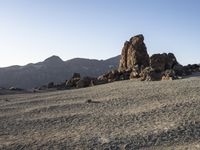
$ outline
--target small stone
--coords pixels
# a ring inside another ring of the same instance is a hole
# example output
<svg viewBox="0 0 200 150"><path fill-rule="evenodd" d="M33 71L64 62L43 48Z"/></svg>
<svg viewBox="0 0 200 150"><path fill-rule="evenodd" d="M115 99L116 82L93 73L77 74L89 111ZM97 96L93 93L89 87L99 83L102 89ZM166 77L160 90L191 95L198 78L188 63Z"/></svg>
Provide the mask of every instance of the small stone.
<svg viewBox="0 0 200 150"><path fill-rule="evenodd" d="M93 100L89 99L85 102L90 103L92 103L92 101Z"/></svg>

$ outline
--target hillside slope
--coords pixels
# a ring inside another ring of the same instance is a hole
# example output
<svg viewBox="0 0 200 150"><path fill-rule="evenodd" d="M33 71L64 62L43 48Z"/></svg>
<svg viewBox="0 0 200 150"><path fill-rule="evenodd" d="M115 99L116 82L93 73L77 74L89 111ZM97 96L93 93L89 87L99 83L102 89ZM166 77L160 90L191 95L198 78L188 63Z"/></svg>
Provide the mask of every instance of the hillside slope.
<svg viewBox="0 0 200 150"><path fill-rule="evenodd" d="M64 61L57 56L52 56L41 62L34 64L29 64L25 66L13 66L4 68L0 68L0 87L4 87L8 88L12 86L20 88L33 88L37 86L45 85L50 82L55 82L57 83L62 82L70 78L74 72L78 72L79 73L83 76L90 76L95 77L101 75L105 73L111 69L111 67L117 68L119 63L119 60L120 56L118 56L105 60L86 59L82 58L77 58L66 61Z"/></svg>
<svg viewBox="0 0 200 150"><path fill-rule="evenodd" d="M200 76L196 77L192 77L180 80L151 82L142 82L134 80L128 81L121 81L103 85L88 88L73 90L42 93L10 95L4 96L0 96L0 149L89 149L93 148L100 149L104 149L108 148L116 150L121 149L173 149L200 149L200 143ZM86 102L90 99L91 103Z"/></svg>

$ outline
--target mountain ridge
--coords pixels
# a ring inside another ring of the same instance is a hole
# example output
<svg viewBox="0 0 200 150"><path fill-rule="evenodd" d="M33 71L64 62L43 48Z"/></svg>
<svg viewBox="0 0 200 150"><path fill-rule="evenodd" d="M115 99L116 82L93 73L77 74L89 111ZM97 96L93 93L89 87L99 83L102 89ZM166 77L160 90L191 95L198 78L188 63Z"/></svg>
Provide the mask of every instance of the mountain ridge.
<svg viewBox="0 0 200 150"><path fill-rule="evenodd" d="M46 84L53 81L57 83L61 82L70 78L74 72L78 72L79 73L83 76L89 76L96 77L110 70L110 68L117 68L118 66L119 61L120 57L119 55L105 60L90 59L84 58L75 58L68 60L64 61L58 56L54 55L50 57L49 57L43 61L35 63L30 63L26 65L23 66L15 65L7 67L0 68L0 87L4 87L8 88L12 86L22 88L32 88Z"/></svg>

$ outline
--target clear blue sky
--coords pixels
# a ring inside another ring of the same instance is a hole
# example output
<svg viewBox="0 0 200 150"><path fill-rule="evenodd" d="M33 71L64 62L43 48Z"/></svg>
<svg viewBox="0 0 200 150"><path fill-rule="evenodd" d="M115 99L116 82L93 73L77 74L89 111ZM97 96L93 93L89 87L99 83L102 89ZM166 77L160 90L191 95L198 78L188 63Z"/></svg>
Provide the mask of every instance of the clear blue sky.
<svg viewBox="0 0 200 150"><path fill-rule="evenodd" d="M30 62L36 62L41 61L52 55L58 55L64 60L70 59L75 57L79 57L100 59L104 59L115 56L120 54L124 41L137 34L143 33L145 37L145 41L149 54L167 52L173 52L181 64L196 63L200 63L200 0L0 0L0 67L12 65L24 65Z"/></svg>

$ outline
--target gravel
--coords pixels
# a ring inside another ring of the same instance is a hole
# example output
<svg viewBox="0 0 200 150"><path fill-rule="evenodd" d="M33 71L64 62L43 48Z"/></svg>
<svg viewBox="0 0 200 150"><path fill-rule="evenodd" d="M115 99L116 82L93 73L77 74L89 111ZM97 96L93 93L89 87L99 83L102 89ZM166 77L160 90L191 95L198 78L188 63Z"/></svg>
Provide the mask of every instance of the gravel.
<svg viewBox="0 0 200 150"><path fill-rule="evenodd" d="M3 95L0 96L0 149L67 149L71 150L80 149L101 149L106 150L111 149L115 150L156 149L200 149L200 76L196 76L178 80L170 81L140 82L136 80L122 81L86 88L74 90L59 91L40 93L34 93Z"/></svg>

